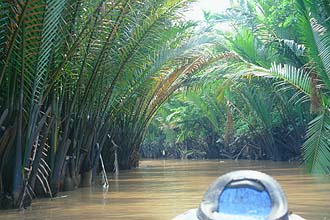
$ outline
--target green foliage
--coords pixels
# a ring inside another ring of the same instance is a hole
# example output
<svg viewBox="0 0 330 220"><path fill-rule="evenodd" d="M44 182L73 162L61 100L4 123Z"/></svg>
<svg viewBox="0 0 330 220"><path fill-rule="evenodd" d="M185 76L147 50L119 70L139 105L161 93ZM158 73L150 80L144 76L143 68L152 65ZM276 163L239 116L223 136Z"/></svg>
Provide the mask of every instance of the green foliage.
<svg viewBox="0 0 330 220"><path fill-rule="evenodd" d="M163 105L157 113L146 136L142 149L142 156L148 156L146 149L153 144L160 147L160 149L155 148L148 151L152 152L159 151L163 149L167 152L166 157L183 158L188 157L199 158L203 157L214 158L219 154L219 144L215 142L219 139L219 135L224 129L220 123L224 121L224 109L215 102L214 92L211 87L206 87L202 90L188 91L183 94L181 92L177 92L168 102ZM149 138L160 132L161 140Z"/></svg>
<svg viewBox="0 0 330 220"><path fill-rule="evenodd" d="M329 70L329 35L326 31L329 27L328 19L322 16L326 11L327 5L322 1L313 2L304 0L275 2L267 1L243 1L247 3L235 8L237 17L232 16L232 11L229 10L229 17L236 29L230 38L230 47L241 57L241 61L235 63L235 69L229 78L237 83L241 83L241 77L261 77L268 81L272 79L274 83L274 90L267 93L275 93L282 100L287 100L296 109L302 110L299 106L304 106L308 103L313 114L320 114L310 123L307 132L305 145L303 145L304 159L310 171L315 172L329 172L328 168L330 164L328 159L330 154L329 143L322 140L328 135L326 114L328 110ZM251 110L255 111L265 127L266 132L274 125L274 119L269 119L266 115L268 104L263 106L263 97L253 96L248 100L251 105ZM255 51L266 51L269 58L262 62ZM239 37L243 30L248 30L246 45L243 44ZM305 119L298 124L302 125L313 116L307 112L300 112ZM238 19L248 15L248 19L239 22ZM285 114L290 114L286 109ZM253 4L258 7L251 7ZM252 35L255 40L252 41ZM258 84L259 88L263 86ZM273 136L269 133L269 137Z"/></svg>
<svg viewBox="0 0 330 220"><path fill-rule="evenodd" d="M0 190L13 195L15 206L25 207L29 203L35 189L42 185L47 193L56 194L62 185L64 177L73 179L93 170L94 176L97 172L100 153L105 154L107 168L111 170L114 153L114 142L118 145L119 164L121 168L129 168L137 165L139 148L151 119L164 101L193 75L215 59L207 50L207 45L213 44L214 38L207 36L203 37L191 35L195 24L191 23L183 24L180 13L189 4L189 0L151 0L146 2L126 0L99 0L95 1L69 0L32 0L18 1L0 1L1 18L0 23L0 102L1 121L0 142L1 149ZM9 167L9 172L2 171ZM5 179L14 181L1 181Z"/></svg>
<svg viewBox="0 0 330 220"><path fill-rule="evenodd" d="M310 122L306 138L307 139L303 146L304 150L304 156L308 162L308 169L314 173L329 173L330 169L329 164L330 162L329 147L330 123L330 118L328 112L323 112L325 113L319 115Z"/></svg>
<svg viewBox="0 0 330 220"><path fill-rule="evenodd" d="M203 94L195 90L189 91L186 97L194 97L189 104L202 111L197 112L188 121L200 121L201 116L207 116L212 125L210 132L217 135L220 153L224 148L221 144L223 134L225 140L227 139L224 113L214 112L212 108L207 108L212 102L223 108L224 102L228 101L235 123L235 138L229 143L227 152L235 158L240 156L235 154L235 149L243 149L250 148L259 149L257 158L270 158L276 160L288 159L299 155L302 141L309 120L328 106L328 77L327 64L329 56L327 51L329 47L327 29L329 25L326 16L320 16L326 12L326 5L321 0L314 4L308 1L284 1L252 0L250 1L232 1L232 7L225 13L220 15L206 14L207 25L215 29L214 33L218 39L218 44L210 51L214 54L228 53L232 55L213 64L202 74L194 78L198 80L190 81L191 88L203 88ZM231 22L233 27L232 32L225 33L216 30L218 22ZM218 81L218 93L206 91L202 84L212 83ZM176 109L175 116L181 115L187 111L176 106L171 107ZM310 156L304 158L307 164L311 163ZM312 167L319 166L317 158L313 163ZM327 151L322 149L321 154L326 157ZM307 135L307 141L311 138L309 129ZM328 148L315 146L315 150ZM176 134L181 140L184 135ZM201 79L204 83L195 83ZM310 108L313 114L309 113L308 104ZM324 166L326 160L320 161ZM215 96L220 103L214 101ZM198 132L192 136L198 137ZM205 97L214 97L209 100ZM227 124L231 121L227 119ZM179 95L174 98L178 99Z"/></svg>

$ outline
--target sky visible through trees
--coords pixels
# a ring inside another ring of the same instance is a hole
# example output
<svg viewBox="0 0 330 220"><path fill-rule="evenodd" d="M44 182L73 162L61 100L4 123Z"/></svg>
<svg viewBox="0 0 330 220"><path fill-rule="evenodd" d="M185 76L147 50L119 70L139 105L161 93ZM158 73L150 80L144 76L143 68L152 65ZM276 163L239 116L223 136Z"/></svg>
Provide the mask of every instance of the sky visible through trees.
<svg viewBox="0 0 330 220"><path fill-rule="evenodd" d="M204 18L203 11L207 12L218 13L222 12L226 9L230 7L230 1L228 0L200 0L192 4L191 9L186 14L187 19L196 20L203 20Z"/></svg>

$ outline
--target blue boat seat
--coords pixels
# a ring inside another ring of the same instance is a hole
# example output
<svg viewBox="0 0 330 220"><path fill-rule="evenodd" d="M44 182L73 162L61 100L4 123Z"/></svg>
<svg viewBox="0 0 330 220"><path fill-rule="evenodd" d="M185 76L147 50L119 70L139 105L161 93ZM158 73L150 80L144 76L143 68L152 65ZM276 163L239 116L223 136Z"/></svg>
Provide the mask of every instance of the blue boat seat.
<svg viewBox="0 0 330 220"><path fill-rule="evenodd" d="M247 170L241 170L228 173L218 178L209 188L205 194L203 200L198 209L194 209L176 217L174 220L305 220L302 218L293 214L289 214L287 200L284 192L279 183L275 179L268 175L257 171Z"/></svg>

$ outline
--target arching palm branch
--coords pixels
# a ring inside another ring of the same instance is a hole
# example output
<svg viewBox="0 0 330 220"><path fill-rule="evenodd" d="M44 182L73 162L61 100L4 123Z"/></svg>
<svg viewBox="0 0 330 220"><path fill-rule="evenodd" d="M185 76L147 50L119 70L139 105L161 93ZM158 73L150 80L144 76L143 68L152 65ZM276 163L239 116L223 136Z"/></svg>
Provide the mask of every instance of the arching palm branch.
<svg viewBox="0 0 330 220"><path fill-rule="evenodd" d="M328 21L322 17L324 7L318 7L315 5L324 4L321 1L317 3L303 0L296 0L297 14L297 22L295 26L299 34L296 42L291 40L281 39L277 36L276 30L267 34L273 37L273 41L269 42L263 41L265 32L267 33L267 21L259 18L267 17L267 14L258 17L259 12L253 9L249 9L251 16L248 23L246 23L242 26L249 27L256 39L247 43L251 46L246 46L235 39L231 42L232 48L237 54L241 55L241 62L236 63L231 67L235 67L234 74L230 79L234 81L242 77L257 77L270 78L274 79L277 91L283 93L292 89L297 91L289 98L297 104L306 102L310 103L312 113L318 115L309 125L303 150L304 157L310 171L317 172L329 172L330 158L329 143L323 140L328 134L327 128L328 114L329 74L329 49L330 37L328 31L329 25ZM272 48L268 56L273 54L277 50L277 54L284 54L283 58L275 56L272 67L270 68L258 61L259 57L256 52L268 47ZM254 44L259 38L263 43L260 45ZM262 10L262 2L261 7L261 13L267 13L268 9ZM266 28L256 29L258 25ZM237 44L242 47L237 49ZM291 53L284 53L287 51L291 51ZM287 64L278 64L287 62Z"/></svg>

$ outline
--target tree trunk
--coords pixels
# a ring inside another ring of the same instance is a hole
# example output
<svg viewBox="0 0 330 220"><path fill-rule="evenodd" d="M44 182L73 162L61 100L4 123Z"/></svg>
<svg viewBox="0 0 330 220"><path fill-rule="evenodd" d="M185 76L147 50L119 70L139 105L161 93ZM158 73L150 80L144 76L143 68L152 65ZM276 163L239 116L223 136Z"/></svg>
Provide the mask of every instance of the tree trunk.
<svg viewBox="0 0 330 220"><path fill-rule="evenodd" d="M90 169L90 170L82 172L81 175L81 182L80 186L83 187L87 187L91 186L92 182L92 169Z"/></svg>
<svg viewBox="0 0 330 220"><path fill-rule="evenodd" d="M53 194L55 194L59 192L60 184L61 172L63 168L63 167L67 152L71 143L71 140L69 139L65 142L64 146L60 147L56 153L55 166L53 172L52 180L51 182L51 186Z"/></svg>

